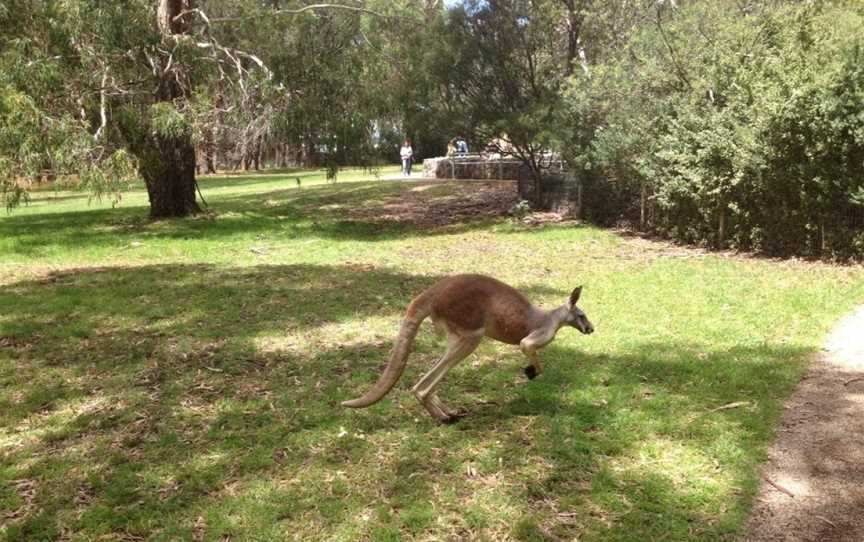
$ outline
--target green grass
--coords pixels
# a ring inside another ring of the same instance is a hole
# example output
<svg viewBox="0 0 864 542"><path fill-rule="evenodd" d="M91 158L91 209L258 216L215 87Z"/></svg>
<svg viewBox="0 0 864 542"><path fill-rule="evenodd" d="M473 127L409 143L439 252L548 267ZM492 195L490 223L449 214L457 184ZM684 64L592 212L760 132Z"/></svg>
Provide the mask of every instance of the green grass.
<svg viewBox="0 0 864 542"><path fill-rule="evenodd" d="M864 273L858 268L706 255L582 226L529 227L507 219L462 221L428 229L391 219L393 204L407 193L428 203L430 212L458 196L457 186L383 182L353 171L329 185L319 171L206 178L201 188L215 215L187 220L147 221L146 195L131 191L117 209L75 193L38 192L33 204L0 219L0 539L13 540L224 540L730 540L739 532L758 482L757 469L787 398L833 321L864 298ZM589 338L567 329L542 354L547 372L529 383L520 372L525 363L517 349L488 342L445 379L442 400L471 414L453 426L437 426L407 391L443 346L425 324L405 376L386 400L366 410L345 410L338 402L358 396L376 380L408 300L439 277L454 272L486 272L521 288L540 305L558 305L576 284L585 284L582 304L598 331ZM741 400L748 405L721 411L716 407Z"/></svg>

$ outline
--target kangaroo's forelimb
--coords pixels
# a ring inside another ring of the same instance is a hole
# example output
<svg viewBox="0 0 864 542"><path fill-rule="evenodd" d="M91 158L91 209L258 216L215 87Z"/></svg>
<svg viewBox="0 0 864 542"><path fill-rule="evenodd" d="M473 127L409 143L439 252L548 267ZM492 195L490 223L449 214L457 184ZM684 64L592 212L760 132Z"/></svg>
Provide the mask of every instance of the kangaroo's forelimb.
<svg viewBox="0 0 864 542"><path fill-rule="evenodd" d="M544 371L539 357L538 350L550 343L554 339L557 329L549 327L543 327L532 332L519 343L520 349L532 364L525 367L524 372L529 379L533 379Z"/></svg>

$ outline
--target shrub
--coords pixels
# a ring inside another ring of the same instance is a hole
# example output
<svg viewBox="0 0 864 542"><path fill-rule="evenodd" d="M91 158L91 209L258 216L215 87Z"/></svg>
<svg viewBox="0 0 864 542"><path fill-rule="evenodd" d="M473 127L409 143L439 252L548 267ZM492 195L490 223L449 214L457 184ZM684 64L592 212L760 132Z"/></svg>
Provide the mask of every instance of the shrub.
<svg viewBox="0 0 864 542"><path fill-rule="evenodd" d="M600 214L607 222L610 215L632 213L644 188L649 195L648 228L687 242L756 250L771 254L860 258L864 215L864 43L862 10L843 4L812 4L763 8L746 14L721 3L695 3L685 9L658 11L657 25L646 25L622 52L594 70L590 77L577 75L568 94L569 122L580 126L571 140L570 159L585 164L598 192L585 197L602 201Z"/></svg>

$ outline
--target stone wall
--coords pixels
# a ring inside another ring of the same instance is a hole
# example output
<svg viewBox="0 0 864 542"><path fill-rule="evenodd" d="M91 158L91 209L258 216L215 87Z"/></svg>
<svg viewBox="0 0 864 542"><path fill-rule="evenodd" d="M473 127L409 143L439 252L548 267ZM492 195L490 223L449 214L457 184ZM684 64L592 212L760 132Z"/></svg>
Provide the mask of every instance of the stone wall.
<svg viewBox="0 0 864 542"><path fill-rule="evenodd" d="M423 161L423 176L444 179L482 179L505 180L515 180L519 178L520 161L511 159L496 159L475 155L468 154L459 156L430 158Z"/></svg>
<svg viewBox="0 0 864 542"><path fill-rule="evenodd" d="M559 212L579 216L582 209L582 187L576 175L566 168L566 164L559 159L550 163L550 169L545 170L541 182L541 189L538 194L535 181L529 170L522 162L511 158L501 159L468 154L449 157L437 157L423 160L423 176L432 178L449 179L518 180L518 193L521 198L530 202L534 208Z"/></svg>

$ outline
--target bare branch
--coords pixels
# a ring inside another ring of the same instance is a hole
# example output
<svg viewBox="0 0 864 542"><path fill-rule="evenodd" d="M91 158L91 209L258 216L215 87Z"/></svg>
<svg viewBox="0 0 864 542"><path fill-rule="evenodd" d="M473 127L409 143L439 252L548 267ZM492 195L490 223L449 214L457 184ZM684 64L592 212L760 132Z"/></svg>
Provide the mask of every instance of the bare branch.
<svg viewBox="0 0 864 542"><path fill-rule="evenodd" d="M663 41L669 52L672 63L679 79L692 91L692 86L683 67L678 60L676 51L672 45L663 26L661 11L662 1L658 6L655 21ZM672 6L676 7L673 1Z"/></svg>
<svg viewBox="0 0 864 542"><path fill-rule="evenodd" d="M197 8L182 11L177 15L173 19L173 21L177 21L180 19L189 15L196 14L200 16L209 27L210 23L210 20L205 13L201 10Z"/></svg>
<svg viewBox="0 0 864 542"><path fill-rule="evenodd" d="M332 9L338 9L369 14L382 18L387 18L391 17L367 8L363 7L340 4L320 3L322 4L312 4L296 9L280 9L254 15L233 17L223 17L210 19L211 23L226 22L234 22L256 18L267 17L278 15L295 15L310 11L314 11Z"/></svg>
<svg viewBox="0 0 864 542"><path fill-rule="evenodd" d="M585 75L588 76L590 75L589 66L584 46L581 40L580 36L576 41L577 48L580 65Z"/></svg>
<svg viewBox="0 0 864 542"><path fill-rule="evenodd" d="M390 62L395 65L400 66L404 66L405 64L403 61L387 53L375 46L362 30L359 30L359 34L368 46L376 53L385 58Z"/></svg>
<svg viewBox="0 0 864 542"><path fill-rule="evenodd" d="M107 124L107 98L106 94L108 78L108 71L106 67L103 71L103 73L100 91L100 125L94 135L94 141L98 141L102 135L103 131Z"/></svg>

